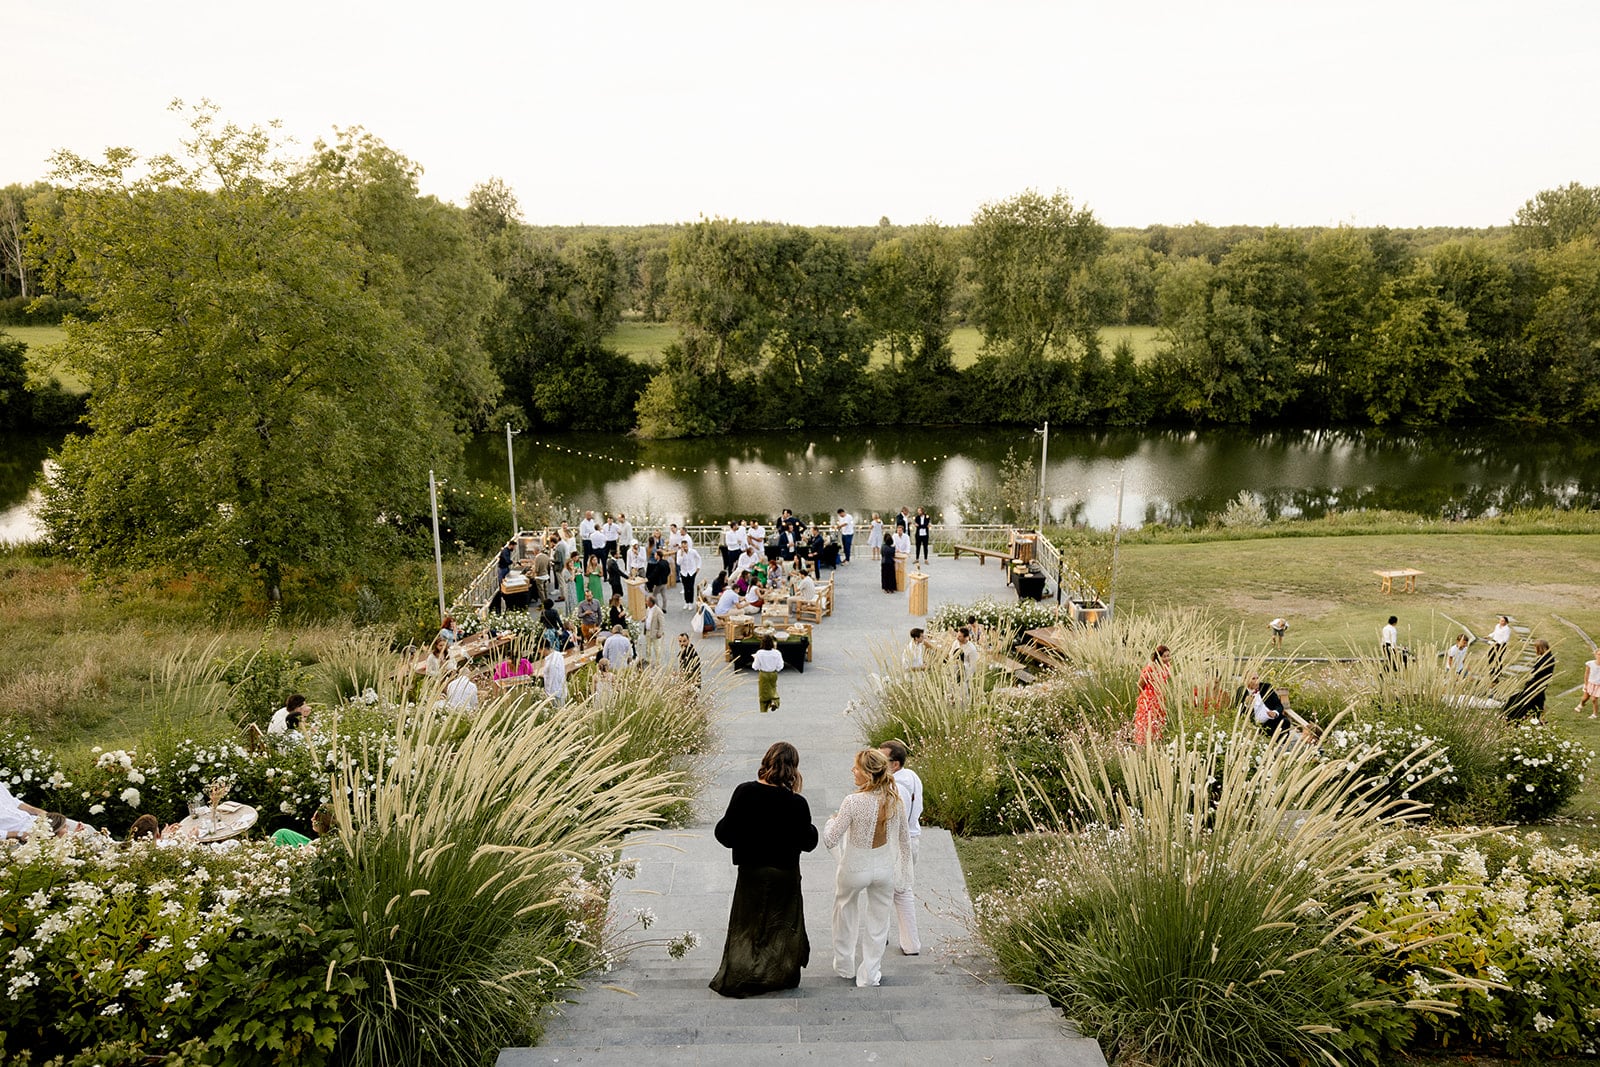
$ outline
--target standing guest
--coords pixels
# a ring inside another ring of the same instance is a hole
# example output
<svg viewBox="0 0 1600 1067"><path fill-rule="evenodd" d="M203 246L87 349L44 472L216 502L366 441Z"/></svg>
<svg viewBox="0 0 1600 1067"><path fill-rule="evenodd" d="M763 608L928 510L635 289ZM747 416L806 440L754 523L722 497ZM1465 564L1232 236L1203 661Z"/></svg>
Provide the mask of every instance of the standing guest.
<svg viewBox="0 0 1600 1067"><path fill-rule="evenodd" d="M903 506L895 517L895 528L896 532L906 532L910 524L910 518L909 509Z"/></svg>
<svg viewBox="0 0 1600 1067"><path fill-rule="evenodd" d="M1271 635L1271 643L1275 649L1281 649L1288 626L1287 621L1281 617L1276 617L1268 624Z"/></svg>
<svg viewBox="0 0 1600 1067"><path fill-rule="evenodd" d="M632 547L636 542L633 526L624 513L619 513L616 524L618 536L617 543L624 552Z"/></svg>
<svg viewBox="0 0 1600 1067"><path fill-rule="evenodd" d="M698 692L701 684L701 664L697 650L693 647L688 633L682 631L678 636L678 669Z"/></svg>
<svg viewBox="0 0 1600 1067"><path fill-rule="evenodd" d="M596 526L594 519L594 514L592 510L585 512L583 517L578 526L577 535L581 549L583 565L586 569L593 550L593 536Z"/></svg>
<svg viewBox="0 0 1600 1067"><path fill-rule="evenodd" d="M514 540L502 547L497 558L497 569L496 586L502 584L512 568L513 562L513 550Z"/></svg>
<svg viewBox="0 0 1600 1067"><path fill-rule="evenodd" d="M842 507L837 510L836 524L842 547L843 562L847 564L851 561L853 539L855 531L855 521L853 515L848 513Z"/></svg>
<svg viewBox="0 0 1600 1067"><path fill-rule="evenodd" d="M1581 714L1585 706L1592 701L1595 708L1588 716L1592 719L1600 717L1600 646L1596 646L1592 661L1586 664L1580 700L1574 712Z"/></svg>
<svg viewBox="0 0 1600 1067"><path fill-rule="evenodd" d="M799 986L802 969L809 963L810 946L805 927L799 856L816 848L818 835L803 795L798 753L793 745L781 741L773 744L763 757L756 780L738 785L714 831L717 842L730 849L738 872L728 923L728 934L719 968L709 987L726 997L745 997Z"/></svg>
<svg viewBox="0 0 1600 1067"><path fill-rule="evenodd" d="M603 626L608 630L617 626L627 627L629 619L620 594L614 594L609 601Z"/></svg>
<svg viewBox="0 0 1600 1067"><path fill-rule="evenodd" d="M563 533L552 535L549 552L551 556L553 572L559 573L564 567L566 562L573 554L573 547L567 536L563 526Z"/></svg>
<svg viewBox="0 0 1600 1067"><path fill-rule="evenodd" d="M753 554L765 559L765 548L767 536L767 531L760 520L750 520L747 527L746 536L746 550Z"/></svg>
<svg viewBox="0 0 1600 1067"><path fill-rule="evenodd" d="M621 560L621 526L617 520L607 514L604 526L605 532L605 555L608 560Z"/></svg>
<svg viewBox="0 0 1600 1067"><path fill-rule="evenodd" d="M822 840L830 850L839 849L833 916L833 964L836 975L854 980L858 987L878 986L881 981L881 964L889 935L894 891L911 889L910 842L906 811L884 752L874 748L860 750L851 766L857 790L844 798L838 812L825 823Z"/></svg>
<svg viewBox="0 0 1600 1067"><path fill-rule="evenodd" d="M915 553L914 558L925 562L929 562L929 549L931 541L931 519L923 507L919 507L914 518L915 542Z"/></svg>
<svg viewBox="0 0 1600 1067"><path fill-rule="evenodd" d="M881 560L881 584L884 591L891 594L897 591L895 560L897 548L896 539L891 538L882 543Z"/></svg>
<svg viewBox="0 0 1600 1067"><path fill-rule="evenodd" d="M663 660L663 648L665 624L665 616L654 595L648 595L646 599L646 609L643 624L645 643L645 662L655 665L661 664Z"/></svg>
<svg viewBox="0 0 1600 1067"><path fill-rule="evenodd" d="M577 606L577 614L580 640L586 647L599 631L603 618L602 606L595 596L593 589L585 587L584 598Z"/></svg>
<svg viewBox="0 0 1600 1067"><path fill-rule="evenodd" d="M615 672L628 666L634 658L632 643L628 637L625 625L612 626L610 636L605 640L602 654Z"/></svg>
<svg viewBox="0 0 1600 1067"><path fill-rule="evenodd" d="M871 519L868 538L868 546L871 551L871 560L878 560L884 541L884 525L878 513L873 513Z"/></svg>
<svg viewBox="0 0 1600 1067"><path fill-rule="evenodd" d="M953 657L957 660L961 678L964 685L970 687L977 677L981 650L968 627L963 626L957 630L957 646L952 652Z"/></svg>
<svg viewBox="0 0 1600 1067"><path fill-rule="evenodd" d="M795 557L795 544L793 532L787 523L780 522L778 529L777 547L778 557L785 561L793 561Z"/></svg>
<svg viewBox="0 0 1600 1067"><path fill-rule="evenodd" d="M682 586L685 603L685 610L692 610L696 600L696 579L701 566L701 557L691 541L685 539L680 545L677 556L678 577Z"/></svg>
<svg viewBox="0 0 1600 1067"><path fill-rule="evenodd" d="M553 558L546 546L540 546L532 559L531 572L535 600L542 600L550 596L553 582Z"/></svg>
<svg viewBox="0 0 1600 1067"><path fill-rule="evenodd" d="M743 532L738 520L730 520L722 534L722 546L723 568L724 572L731 571L742 550L743 544Z"/></svg>
<svg viewBox="0 0 1600 1067"><path fill-rule="evenodd" d="M1502 674L1506 654L1512 634L1512 630L1508 616L1500 615L1488 638L1491 645L1488 656L1490 684L1497 684Z"/></svg>
<svg viewBox="0 0 1600 1067"><path fill-rule="evenodd" d="M605 516L604 520L593 523L589 536L589 553L586 559L586 570L590 563L595 562L604 563L609 542L608 531L610 524L609 516Z"/></svg>
<svg viewBox="0 0 1600 1067"><path fill-rule="evenodd" d="M1398 670L1401 662L1401 652L1398 645L1397 616L1391 615L1381 631L1380 638L1382 655L1386 669L1392 671Z"/></svg>
<svg viewBox="0 0 1600 1067"><path fill-rule="evenodd" d="M813 572L818 580L822 579L822 568L827 561L826 544L821 527L813 525L811 529L807 547L807 557L811 565Z"/></svg>
<svg viewBox="0 0 1600 1067"><path fill-rule="evenodd" d="M915 868L921 834L920 817L923 807L923 786L919 776L908 768L909 750L904 742L897 738L885 742L880 748L889 761L889 766L906 813L910 846L910 883L904 890L896 889L893 898L897 919L900 949L904 955L915 956L920 954L920 939L916 917L916 901L914 893Z"/></svg>
<svg viewBox="0 0 1600 1067"><path fill-rule="evenodd" d="M654 549L644 570L646 592L654 594L665 589L671 576L671 569L666 557L664 542Z"/></svg>
<svg viewBox="0 0 1600 1067"><path fill-rule="evenodd" d="M622 560L615 557L608 557L605 563L606 577L611 587L614 596L619 597L623 596L623 588L626 577Z"/></svg>
<svg viewBox="0 0 1600 1067"><path fill-rule="evenodd" d="M1447 672L1466 678L1468 673L1467 658L1470 639L1466 633L1460 633L1454 644L1447 650L1445 660Z"/></svg>
<svg viewBox="0 0 1600 1067"><path fill-rule="evenodd" d="M1139 745L1160 742L1167 717L1164 701L1166 687L1170 679L1171 652L1163 643L1154 650L1150 662L1143 667L1139 676L1139 686L1134 723L1134 739Z"/></svg>
<svg viewBox="0 0 1600 1067"><path fill-rule="evenodd" d="M784 663L781 653L777 652L775 638L769 634L761 638L759 650L753 654L752 667L757 673L758 683L758 703L760 712L765 713L776 710L780 703L777 686L777 674L784 669Z"/></svg>
<svg viewBox="0 0 1600 1067"><path fill-rule="evenodd" d="M925 631L920 626L910 629L910 641L902 656L902 665L909 670L925 670Z"/></svg>
<svg viewBox="0 0 1600 1067"><path fill-rule="evenodd" d="M590 594L598 601L604 597L604 562L602 553L592 553L585 566L584 584Z"/></svg>
<svg viewBox="0 0 1600 1067"><path fill-rule="evenodd" d="M642 576L649 562L650 558L643 543L635 542L626 548L626 565L629 578Z"/></svg>
<svg viewBox="0 0 1600 1067"><path fill-rule="evenodd" d="M1537 722L1542 722L1545 707L1546 691L1554 676L1555 664L1553 654L1547 641L1540 639L1534 642L1535 660L1521 689L1507 702L1505 716L1508 721L1518 721L1524 718L1531 718Z"/></svg>
<svg viewBox="0 0 1600 1067"><path fill-rule="evenodd" d="M910 535L905 528L897 528L893 535L893 540L896 557L901 560L909 560L912 552L912 543Z"/></svg>
<svg viewBox="0 0 1600 1067"><path fill-rule="evenodd" d="M567 693L565 660L562 651L553 645L543 662L542 678L546 696L558 707L564 705Z"/></svg>
<svg viewBox="0 0 1600 1067"><path fill-rule="evenodd" d="M577 561L575 556L569 555L562 563L555 593L552 599L559 599L566 611L572 611L580 598L577 588L578 580Z"/></svg>

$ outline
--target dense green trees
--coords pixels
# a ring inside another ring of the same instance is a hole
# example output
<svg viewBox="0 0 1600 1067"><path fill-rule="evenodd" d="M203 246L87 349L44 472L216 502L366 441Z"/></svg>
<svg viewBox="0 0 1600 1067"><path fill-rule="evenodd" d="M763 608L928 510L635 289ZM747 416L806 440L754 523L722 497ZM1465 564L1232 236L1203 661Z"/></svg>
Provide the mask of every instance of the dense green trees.
<svg viewBox="0 0 1600 1067"><path fill-rule="evenodd" d="M397 193L369 168L341 175L319 165L300 167L287 162L272 131L219 123L210 107L199 107L182 155L140 159L127 149L112 149L100 161L64 152L56 158L56 178L67 185L61 215L40 232L46 246L66 252L47 261L47 277L88 298L99 317L70 324L66 351L90 381L89 435L70 438L59 453L60 471L48 490L44 516L57 543L78 551L97 569L134 566L253 584L275 599L286 575L325 579L360 571L393 535L395 520L422 509L429 466L447 464L459 449L449 411L438 408L436 395L455 396L456 365L405 312L426 286L399 254L363 243L382 229L378 212L353 211L351 203Z"/></svg>

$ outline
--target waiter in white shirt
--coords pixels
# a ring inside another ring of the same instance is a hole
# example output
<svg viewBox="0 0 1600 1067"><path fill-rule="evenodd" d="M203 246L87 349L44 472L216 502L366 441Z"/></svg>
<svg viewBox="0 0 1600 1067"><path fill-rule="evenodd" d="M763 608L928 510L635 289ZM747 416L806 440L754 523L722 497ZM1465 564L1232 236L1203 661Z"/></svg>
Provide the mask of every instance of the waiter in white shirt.
<svg viewBox="0 0 1600 1067"><path fill-rule="evenodd" d="M844 562L848 564L851 558L853 539L855 531L855 521L852 514L848 513L845 509L841 508L837 510L835 525L840 537L842 554Z"/></svg>

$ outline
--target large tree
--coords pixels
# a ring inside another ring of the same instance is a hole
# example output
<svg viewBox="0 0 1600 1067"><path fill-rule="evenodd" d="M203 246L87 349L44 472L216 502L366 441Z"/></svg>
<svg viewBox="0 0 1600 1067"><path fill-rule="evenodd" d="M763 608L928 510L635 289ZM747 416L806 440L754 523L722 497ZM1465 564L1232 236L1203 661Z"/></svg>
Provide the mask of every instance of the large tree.
<svg viewBox="0 0 1600 1067"><path fill-rule="evenodd" d="M344 196L288 158L272 130L219 122L213 107L192 109L191 134L180 154L141 159L129 149L111 149L99 161L63 151L55 159L55 179L67 185L62 214L40 233L58 280L86 297L98 318L68 325L67 353L89 377L91 434L68 440L44 512L55 540L83 556L92 568L149 567L229 581L252 580L275 599L286 575L324 580L371 568L394 515L420 511L429 465L449 462L458 448L449 416L430 401L429 386L451 371L372 277L374 265Z"/></svg>
<svg viewBox="0 0 1600 1067"><path fill-rule="evenodd" d="M902 356L910 368L928 372L948 371L952 363L950 339L960 261L951 232L931 222L875 244L869 251L863 293L863 314L870 328L882 339L893 367Z"/></svg>
<svg viewBox="0 0 1600 1067"><path fill-rule="evenodd" d="M1040 359L1052 350L1088 349L1095 327L1090 270L1107 241L1107 232L1087 207L1075 207L1064 191L1045 196L1030 189L1007 200L983 205L975 215L968 242L977 288L971 315L982 331L987 346L1004 349L1027 359Z"/></svg>

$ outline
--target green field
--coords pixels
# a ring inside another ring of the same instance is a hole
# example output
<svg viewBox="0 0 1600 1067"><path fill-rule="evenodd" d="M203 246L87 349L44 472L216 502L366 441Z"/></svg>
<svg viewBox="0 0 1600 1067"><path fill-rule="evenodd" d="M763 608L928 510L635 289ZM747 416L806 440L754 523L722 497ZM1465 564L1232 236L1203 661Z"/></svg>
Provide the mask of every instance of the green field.
<svg viewBox="0 0 1600 1067"><path fill-rule="evenodd" d="M606 335L605 343L615 351L646 364L657 364L665 346L679 339L682 333L675 324L632 321L624 321ZM1159 343L1157 326L1109 326L1099 328L1104 351L1108 356L1119 341L1128 339L1140 363L1148 360L1155 352ZM963 368L973 365L982 346L982 335L975 326L959 326L952 329L951 340L955 366ZM887 358L881 350L874 355L875 365Z"/></svg>
<svg viewBox="0 0 1600 1067"><path fill-rule="evenodd" d="M53 350L56 346L65 340L65 331L62 327L54 325L38 326L0 326L0 332L22 341L29 346L27 354L30 379L41 384L55 376L68 392L83 392L84 384L80 376L67 368Z"/></svg>

